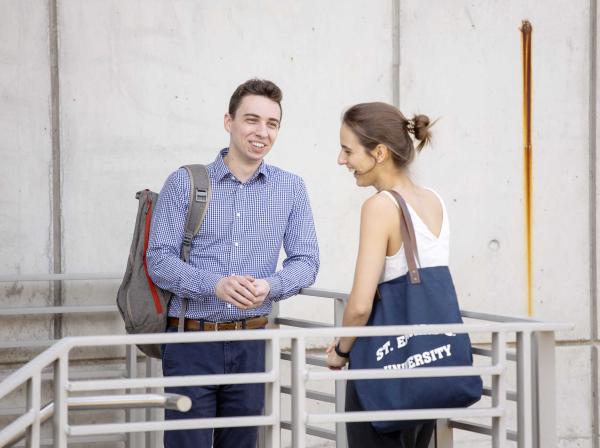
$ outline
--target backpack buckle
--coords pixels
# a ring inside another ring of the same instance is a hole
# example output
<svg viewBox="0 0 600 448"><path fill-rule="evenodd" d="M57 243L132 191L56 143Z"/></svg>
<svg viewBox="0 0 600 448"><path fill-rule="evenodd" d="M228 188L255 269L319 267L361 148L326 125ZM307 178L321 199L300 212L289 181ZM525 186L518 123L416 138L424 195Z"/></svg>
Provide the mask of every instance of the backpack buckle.
<svg viewBox="0 0 600 448"><path fill-rule="evenodd" d="M191 245L192 240L194 235L190 233L186 232L185 232L183 236L183 244L188 246Z"/></svg>
<svg viewBox="0 0 600 448"><path fill-rule="evenodd" d="M196 189L195 200L197 202L201 202L205 203L207 202L208 194L207 190L203 189Z"/></svg>

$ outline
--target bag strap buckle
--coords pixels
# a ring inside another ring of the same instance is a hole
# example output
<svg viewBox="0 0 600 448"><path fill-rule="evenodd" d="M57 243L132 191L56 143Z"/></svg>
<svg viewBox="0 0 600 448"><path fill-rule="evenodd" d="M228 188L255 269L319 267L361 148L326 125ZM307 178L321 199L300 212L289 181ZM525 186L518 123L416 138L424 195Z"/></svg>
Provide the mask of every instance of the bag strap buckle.
<svg viewBox="0 0 600 448"><path fill-rule="evenodd" d="M208 198L208 191L205 189L196 189L195 196L195 201L198 202L206 203Z"/></svg>
<svg viewBox="0 0 600 448"><path fill-rule="evenodd" d="M186 232L185 232L183 236L183 241L182 241L184 245L191 245L192 240L193 238L193 234Z"/></svg>

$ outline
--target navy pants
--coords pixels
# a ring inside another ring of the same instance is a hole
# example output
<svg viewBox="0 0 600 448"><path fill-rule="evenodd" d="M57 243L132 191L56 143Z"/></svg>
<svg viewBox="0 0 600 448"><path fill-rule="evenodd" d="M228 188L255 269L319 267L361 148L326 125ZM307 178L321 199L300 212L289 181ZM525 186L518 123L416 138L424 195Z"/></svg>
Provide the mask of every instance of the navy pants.
<svg viewBox="0 0 600 448"><path fill-rule="evenodd" d="M346 423L347 436L349 448L365 448L369 447L384 448L427 448L434 433L435 427L435 420L421 422L411 428L388 433L378 433L369 422L360 422ZM346 412L362 411L364 410L360 404L356 390L352 381L348 381L346 385L346 399L345 408Z"/></svg>
<svg viewBox="0 0 600 448"><path fill-rule="evenodd" d="M243 341L173 344L165 345L163 352L163 376L169 376L258 372L264 372L265 362L265 341ZM167 410L165 414L165 420L211 417L262 415L264 404L264 384L240 384L238 385L203 386L170 387L165 388L165 392L182 394L192 398L192 409L185 413ZM255 448L257 439L257 427L252 427L230 428L202 429L165 431L164 438L164 447L172 448ZM169 328L168 332L178 330Z"/></svg>

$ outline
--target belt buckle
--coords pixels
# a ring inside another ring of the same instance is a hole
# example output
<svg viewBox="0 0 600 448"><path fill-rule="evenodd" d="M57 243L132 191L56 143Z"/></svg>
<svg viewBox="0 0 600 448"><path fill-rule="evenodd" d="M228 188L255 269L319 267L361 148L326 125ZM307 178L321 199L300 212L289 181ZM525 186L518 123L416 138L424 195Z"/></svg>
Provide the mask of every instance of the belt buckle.
<svg viewBox="0 0 600 448"><path fill-rule="evenodd" d="M219 331L219 326L220 322L214 322L214 330L215 332Z"/></svg>
<svg viewBox="0 0 600 448"><path fill-rule="evenodd" d="M235 330L239 330L244 328L242 319L237 321L235 321L235 325L234 328Z"/></svg>

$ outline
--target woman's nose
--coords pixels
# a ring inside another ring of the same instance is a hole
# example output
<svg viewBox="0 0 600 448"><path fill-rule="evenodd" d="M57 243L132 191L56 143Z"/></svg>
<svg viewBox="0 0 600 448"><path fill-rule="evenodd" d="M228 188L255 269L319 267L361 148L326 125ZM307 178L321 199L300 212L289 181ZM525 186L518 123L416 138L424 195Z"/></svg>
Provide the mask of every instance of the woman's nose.
<svg viewBox="0 0 600 448"><path fill-rule="evenodd" d="M340 151L337 158L337 162L339 165L343 165L346 164L346 157L343 151Z"/></svg>

